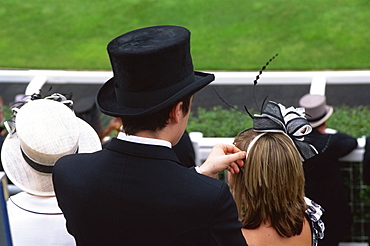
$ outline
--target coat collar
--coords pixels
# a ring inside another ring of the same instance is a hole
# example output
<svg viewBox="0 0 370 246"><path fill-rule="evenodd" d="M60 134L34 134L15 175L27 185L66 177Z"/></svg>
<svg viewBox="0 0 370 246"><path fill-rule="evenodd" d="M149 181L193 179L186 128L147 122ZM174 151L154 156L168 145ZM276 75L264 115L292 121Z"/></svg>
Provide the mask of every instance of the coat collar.
<svg viewBox="0 0 370 246"><path fill-rule="evenodd" d="M175 152L170 148L163 146L147 144L137 143L121 140L116 138L112 138L108 144L106 149L128 155L151 159L161 159L168 160L176 162L180 164L180 162Z"/></svg>

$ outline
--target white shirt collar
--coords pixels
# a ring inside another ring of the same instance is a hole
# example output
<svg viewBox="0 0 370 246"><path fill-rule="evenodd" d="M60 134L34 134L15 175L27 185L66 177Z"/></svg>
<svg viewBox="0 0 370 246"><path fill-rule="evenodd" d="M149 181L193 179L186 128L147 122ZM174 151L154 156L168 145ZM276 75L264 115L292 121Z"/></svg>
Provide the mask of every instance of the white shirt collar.
<svg viewBox="0 0 370 246"><path fill-rule="evenodd" d="M142 144L155 145L167 147L172 148L172 144L169 142L165 140L150 138L141 137L132 135L126 135L125 133L121 132L120 131L117 137L118 139L123 140L130 142Z"/></svg>

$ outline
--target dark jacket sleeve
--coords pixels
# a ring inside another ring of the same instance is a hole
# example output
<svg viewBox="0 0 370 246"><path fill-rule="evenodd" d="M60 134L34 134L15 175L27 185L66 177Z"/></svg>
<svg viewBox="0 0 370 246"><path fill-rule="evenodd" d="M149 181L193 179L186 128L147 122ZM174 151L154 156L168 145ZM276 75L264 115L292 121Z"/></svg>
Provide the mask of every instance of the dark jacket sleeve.
<svg viewBox="0 0 370 246"><path fill-rule="evenodd" d="M340 158L348 154L356 148L358 144L357 139L351 136L344 133L339 132L330 136L330 142L329 147L326 151L332 156L336 158Z"/></svg>

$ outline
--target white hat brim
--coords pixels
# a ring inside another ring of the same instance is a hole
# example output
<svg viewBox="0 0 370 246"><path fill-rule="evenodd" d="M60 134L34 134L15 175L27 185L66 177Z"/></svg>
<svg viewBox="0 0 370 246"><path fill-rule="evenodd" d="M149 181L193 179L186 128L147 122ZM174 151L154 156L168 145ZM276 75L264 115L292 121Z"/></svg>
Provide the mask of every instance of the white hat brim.
<svg viewBox="0 0 370 246"><path fill-rule="evenodd" d="M12 135L8 134L3 144L1 152L1 159L4 170L9 179L18 187L24 191L35 195L44 196L55 196L52 180L52 174L42 173L35 170L23 159L20 146L20 143L16 133ZM78 147L78 153L89 153L98 151L102 149L100 140L94 129L86 122L77 117L79 123L80 133Z"/></svg>

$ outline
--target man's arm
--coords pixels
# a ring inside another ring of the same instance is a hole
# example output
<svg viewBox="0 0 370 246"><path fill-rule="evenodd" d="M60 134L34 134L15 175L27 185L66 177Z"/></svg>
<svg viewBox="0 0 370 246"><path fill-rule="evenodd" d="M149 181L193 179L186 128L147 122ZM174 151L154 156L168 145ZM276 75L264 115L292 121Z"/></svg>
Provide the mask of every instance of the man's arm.
<svg viewBox="0 0 370 246"><path fill-rule="evenodd" d="M344 156L348 154L356 148L358 144L357 139L347 134L338 132L338 133L332 135L331 138L329 147L328 151L337 158L339 158Z"/></svg>

